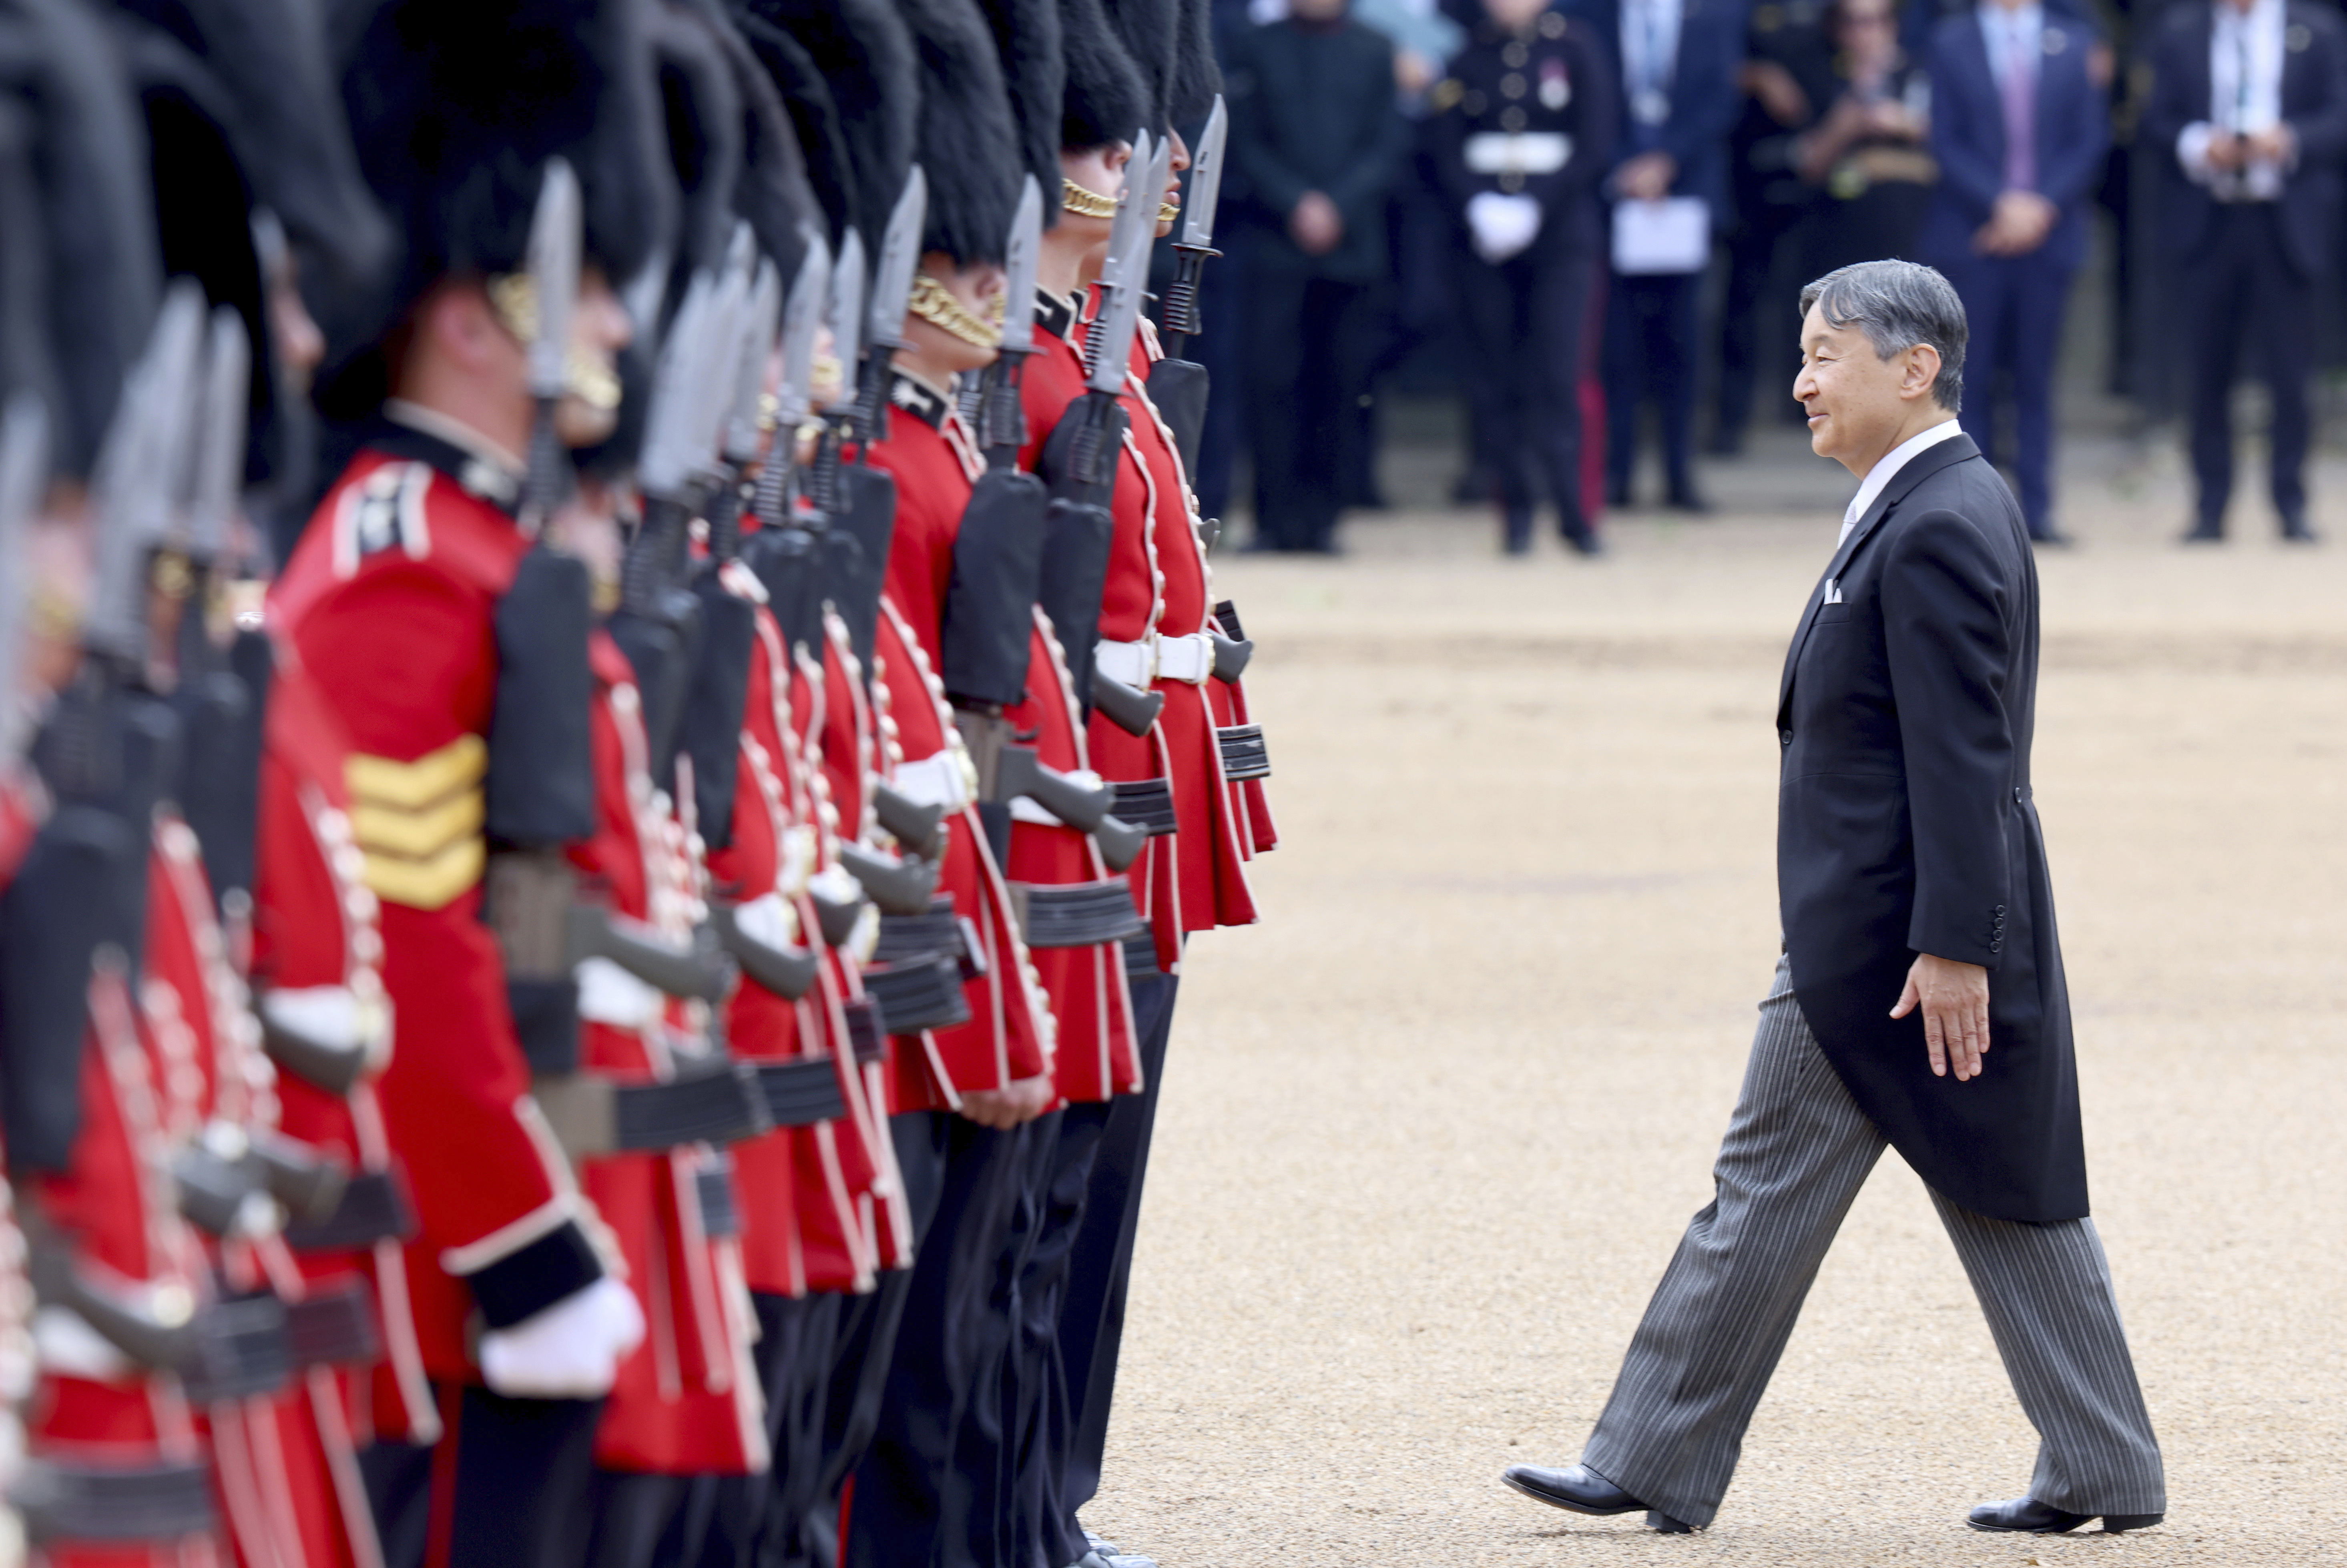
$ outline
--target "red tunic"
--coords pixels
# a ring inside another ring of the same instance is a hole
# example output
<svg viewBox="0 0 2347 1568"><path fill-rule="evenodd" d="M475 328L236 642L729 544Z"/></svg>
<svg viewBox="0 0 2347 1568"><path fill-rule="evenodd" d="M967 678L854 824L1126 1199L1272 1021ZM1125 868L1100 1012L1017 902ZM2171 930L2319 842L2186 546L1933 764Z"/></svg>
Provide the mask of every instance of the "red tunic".
<svg viewBox="0 0 2347 1568"><path fill-rule="evenodd" d="M435 1378L478 1380L466 1342L476 1302L466 1276L497 1268L503 1299L545 1307L580 1287L581 1199L529 1090L529 1073L510 1020L500 950L481 916L486 742L497 671L494 613L528 545L507 512L489 496L512 477L431 438L402 433L359 455L324 500L272 593L280 630L344 726L353 750L345 769L363 879L382 902L383 976L398 1030L391 1063L377 1085L385 1131L412 1185L419 1229L404 1259L423 1363Z"/></svg>

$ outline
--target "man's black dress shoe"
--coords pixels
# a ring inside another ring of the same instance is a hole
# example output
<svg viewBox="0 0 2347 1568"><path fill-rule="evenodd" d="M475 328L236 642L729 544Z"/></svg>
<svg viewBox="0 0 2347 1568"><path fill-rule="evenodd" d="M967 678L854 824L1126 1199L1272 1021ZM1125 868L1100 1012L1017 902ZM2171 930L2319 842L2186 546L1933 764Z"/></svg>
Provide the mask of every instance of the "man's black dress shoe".
<svg viewBox="0 0 2347 1568"><path fill-rule="evenodd" d="M2033 545L2061 548L2071 548L2075 542L2073 537L2049 526L2036 531L2032 532L2029 537Z"/></svg>
<svg viewBox="0 0 2347 1568"><path fill-rule="evenodd" d="M2218 543L2222 541L2224 537L2221 525L2212 521L2204 520L2197 523L2179 538L2179 542L2186 544Z"/></svg>
<svg viewBox="0 0 2347 1568"><path fill-rule="evenodd" d="M1975 1530L1999 1532L2067 1533L2100 1516L2105 1532L2115 1533L2157 1525L2164 1520L2164 1513L2116 1514L2072 1513L2025 1497L1980 1505L1971 1510L1966 1522Z"/></svg>
<svg viewBox="0 0 2347 1568"><path fill-rule="evenodd" d="M1638 1500L1602 1476L1580 1464L1562 1470L1518 1464L1503 1471L1503 1483L1527 1496L1559 1508L1592 1516L1610 1516L1646 1510L1648 1526L1660 1533L1687 1533L1694 1528Z"/></svg>
<svg viewBox="0 0 2347 1568"><path fill-rule="evenodd" d="M2283 517L2281 523L2280 537L2285 542L2301 543L2318 543L2319 537L2307 522L2303 515Z"/></svg>

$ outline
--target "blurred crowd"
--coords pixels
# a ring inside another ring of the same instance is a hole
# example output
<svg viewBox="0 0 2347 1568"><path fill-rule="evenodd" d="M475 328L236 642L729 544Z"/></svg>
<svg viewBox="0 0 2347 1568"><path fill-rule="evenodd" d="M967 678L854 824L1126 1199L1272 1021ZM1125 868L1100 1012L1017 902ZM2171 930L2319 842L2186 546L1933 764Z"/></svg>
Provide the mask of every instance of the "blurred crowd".
<svg viewBox="0 0 2347 1568"><path fill-rule="evenodd" d="M1209 516L1251 475L1254 549L1334 553L1344 511L1378 506L1379 399L1399 388L1455 395L1469 415L1454 500L1494 507L1508 552L1530 551L1543 507L1566 547L1599 554L1604 510L1645 503L1699 515L1711 507L1696 457L1736 458L1758 425L1798 418L1794 303L1802 282L1857 261L1898 256L1939 267L1962 294L1971 323L1963 427L2009 473L2037 540L2065 543L2054 482L2055 367L2082 266L2100 268L2108 389L2184 422L2195 483L2184 539L2221 540L2234 477L2233 383L2247 364L2269 389L2271 511L2284 538L2311 541L2305 486L2310 381L2331 330L2340 161L2347 153L2347 30L2327 0L1216 0L1216 42L1229 82L1234 141L1215 316L1241 326L1202 343L1217 378L1247 393L1218 401L1197 477ZM1641 489L1641 452L1659 453L1660 491Z"/></svg>

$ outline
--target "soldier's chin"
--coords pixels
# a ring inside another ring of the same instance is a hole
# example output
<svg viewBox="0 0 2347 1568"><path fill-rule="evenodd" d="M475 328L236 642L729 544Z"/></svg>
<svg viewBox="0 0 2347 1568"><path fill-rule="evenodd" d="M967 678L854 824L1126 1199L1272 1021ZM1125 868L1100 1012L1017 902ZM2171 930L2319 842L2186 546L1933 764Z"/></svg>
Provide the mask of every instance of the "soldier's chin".
<svg viewBox="0 0 2347 1568"><path fill-rule="evenodd" d="M555 429L559 439L566 447L576 449L597 446L610 439L618 426L620 411L616 408L606 409L596 406L575 395L565 395L556 405Z"/></svg>

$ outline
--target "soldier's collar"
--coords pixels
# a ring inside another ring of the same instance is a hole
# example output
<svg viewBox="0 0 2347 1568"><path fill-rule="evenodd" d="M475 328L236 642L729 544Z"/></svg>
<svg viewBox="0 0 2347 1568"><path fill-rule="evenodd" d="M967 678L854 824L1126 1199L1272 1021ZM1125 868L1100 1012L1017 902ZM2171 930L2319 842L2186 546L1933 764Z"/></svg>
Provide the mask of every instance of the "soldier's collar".
<svg viewBox="0 0 2347 1568"><path fill-rule="evenodd" d="M1036 323L1040 329L1064 340L1072 342L1072 328L1081 317L1087 292L1080 285L1065 297L1056 295L1038 286L1036 299Z"/></svg>
<svg viewBox="0 0 2347 1568"><path fill-rule="evenodd" d="M934 429L941 429L953 405L951 395L904 366L894 365L890 400L893 405L916 416Z"/></svg>
<svg viewBox="0 0 2347 1568"><path fill-rule="evenodd" d="M461 421L405 400L395 398L384 403L382 415L387 427L368 444L398 456L423 461L455 480L463 489L512 515L520 504L526 470L521 459Z"/></svg>

